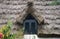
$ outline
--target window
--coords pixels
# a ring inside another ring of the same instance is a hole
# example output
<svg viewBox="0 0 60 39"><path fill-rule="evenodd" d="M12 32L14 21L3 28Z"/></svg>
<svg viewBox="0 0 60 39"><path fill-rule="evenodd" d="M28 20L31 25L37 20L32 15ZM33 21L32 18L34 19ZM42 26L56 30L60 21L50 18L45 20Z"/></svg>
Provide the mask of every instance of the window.
<svg viewBox="0 0 60 39"><path fill-rule="evenodd" d="M37 22L34 20L26 20L24 23L25 29L25 33L28 34L37 34Z"/></svg>

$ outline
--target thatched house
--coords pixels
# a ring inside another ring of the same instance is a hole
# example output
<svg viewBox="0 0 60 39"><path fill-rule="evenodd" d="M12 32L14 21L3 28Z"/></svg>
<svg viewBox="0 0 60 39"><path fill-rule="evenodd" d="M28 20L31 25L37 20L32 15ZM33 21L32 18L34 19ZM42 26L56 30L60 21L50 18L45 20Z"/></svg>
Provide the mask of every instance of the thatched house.
<svg viewBox="0 0 60 39"><path fill-rule="evenodd" d="M29 2L27 3L27 8L24 9L23 12L21 12L22 14L20 14L16 21L18 23L22 24L23 27L25 27L25 29L27 29L27 30L23 30L30 33L31 32L31 33L34 33L34 32L37 33L38 30L37 30L39 25L44 21L43 17L41 16L41 14L37 14L38 13L36 9L34 9L34 7L33 7L33 2ZM31 30L31 29L33 29ZM27 31L27 30L29 30ZM32 31L32 30L34 30ZM36 32L35 31L36 31Z"/></svg>
<svg viewBox="0 0 60 39"><path fill-rule="evenodd" d="M35 22L36 24L35 25L38 26L38 31L37 32L38 32L38 35L39 33L44 33L44 34L60 34L60 5L52 6L52 5L51 6L47 4L51 3L52 1L35 1L33 2L34 3L34 6L33 7L34 9L32 9L30 8L32 12L29 13L26 13L26 12L28 8L26 8L27 7L27 2L25 1L18 0L16 1L14 0L13 1L11 0L9 1L7 0L6 1L5 0L0 3L0 28L2 25L6 24L9 19L9 17L11 17L11 20L14 23L13 28L16 28L18 26L17 24L19 24L19 26L21 26L24 27L26 25L24 24L25 22L30 22L30 21L34 22L33 20L35 20ZM32 20L28 21L28 19L32 19ZM16 22L19 22L16 24ZM34 12L32 13L32 12ZM32 17L30 18L30 17ZM26 21L27 20L27 21ZM20 28L20 27L19 28Z"/></svg>

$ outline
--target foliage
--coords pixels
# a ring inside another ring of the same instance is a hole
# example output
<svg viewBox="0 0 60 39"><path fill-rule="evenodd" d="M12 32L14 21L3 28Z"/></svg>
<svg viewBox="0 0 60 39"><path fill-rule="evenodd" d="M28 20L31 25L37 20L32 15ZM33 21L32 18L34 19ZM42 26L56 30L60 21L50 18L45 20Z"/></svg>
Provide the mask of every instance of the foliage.
<svg viewBox="0 0 60 39"><path fill-rule="evenodd" d="M15 34L11 34L10 31L11 33L11 28L13 24L12 23L11 21L8 21L6 25L5 25L0 29L0 33L3 33L4 37L0 39L15 39Z"/></svg>
<svg viewBox="0 0 60 39"><path fill-rule="evenodd" d="M50 5L60 5L60 1L56 0L55 0L51 3L48 4Z"/></svg>
<svg viewBox="0 0 60 39"><path fill-rule="evenodd" d="M23 32L24 32L23 28L20 28L18 32L17 30L16 38L21 39L23 38Z"/></svg>

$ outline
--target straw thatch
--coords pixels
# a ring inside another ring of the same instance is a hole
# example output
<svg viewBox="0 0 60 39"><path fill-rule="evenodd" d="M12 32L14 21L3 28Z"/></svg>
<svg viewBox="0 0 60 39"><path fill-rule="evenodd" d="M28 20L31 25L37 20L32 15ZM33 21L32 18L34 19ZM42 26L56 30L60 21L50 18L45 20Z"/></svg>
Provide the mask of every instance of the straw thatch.
<svg viewBox="0 0 60 39"><path fill-rule="evenodd" d="M45 33L45 34L60 34L60 5L53 6L51 5L50 7L49 5L45 5L53 2L52 1L34 1L34 9L36 9L36 11L34 13L31 13L38 22L38 23L41 23L41 17L43 17L44 18L44 22L47 22L48 24L45 25L42 25L43 26L43 29L40 28L41 25L39 25L39 27L38 27L38 33L42 33L43 32L43 33ZM25 5L26 6L27 2L26 1L19 1L17 0L17 1L13 1L11 0L11 1L6 1L4 0L3 2L0 3L0 27L2 27L2 25L6 24L9 19L9 17L11 17L11 19L10 19L12 22L15 23L16 21L21 23L23 23L23 21L26 17L29 14L25 13L26 10L24 10ZM13 26L16 27L17 25L14 24ZM19 19L20 21L16 20ZM40 32L42 30L42 32ZM22 11L24 11L22 12ZM38 11L40 11L38 12ZM23 7L23 8L22 7ZM22 9L21 8L22 8ZM21 13L20 12L21 12ZM20 25L19 25L20 26ZM20 27L19 27L20 28Z"/></svg>
<svg viewBox="0 0 60 39"><path fill-rule="evenodd" d="M37 10L33 8L25 8L25 9L19 16L19 18L18 16L16 22L18 22L22 24L23 24L23 20L27 17L28 14L30 14L37 20L39 24L43 21L43 16L42 18L41 14L38 14Z"/></svg>

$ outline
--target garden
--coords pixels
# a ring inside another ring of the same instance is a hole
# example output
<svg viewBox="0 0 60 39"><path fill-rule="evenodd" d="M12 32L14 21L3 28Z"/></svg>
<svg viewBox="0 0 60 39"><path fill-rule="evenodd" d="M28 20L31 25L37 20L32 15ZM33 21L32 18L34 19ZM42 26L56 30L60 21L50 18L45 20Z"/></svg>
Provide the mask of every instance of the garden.
<svg viewBox="0 0 60 39"><path fill-rule="evenodd" d="M24 30L20 29L21 30L17 31L17 33L13 34L15 33L11 33L11 29L13 25L13 23L9 20L6 25L3 25L1 29L0 27L0 39L16 39L16 38L18 39L22 39L23 38L22 34L23 35L22 31Z"/></svg>

